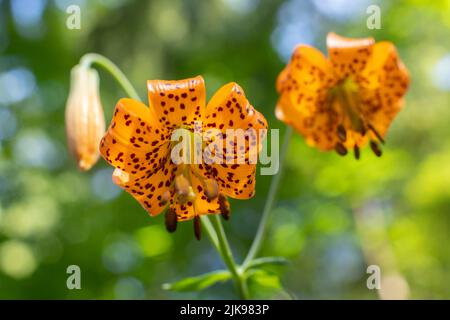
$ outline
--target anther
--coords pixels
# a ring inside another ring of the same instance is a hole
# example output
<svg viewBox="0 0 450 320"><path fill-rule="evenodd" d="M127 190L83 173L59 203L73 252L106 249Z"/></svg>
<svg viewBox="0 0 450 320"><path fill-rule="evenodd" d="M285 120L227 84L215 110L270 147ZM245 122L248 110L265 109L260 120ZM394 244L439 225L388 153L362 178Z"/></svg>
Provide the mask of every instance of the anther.
<svg viewBox="0 0 450 320"><path fill-rule="evenodd" d="M375 129L369 122L368 127L376 136L379 141L383 144L385 143L384 139L382 137L376 129Z"/></svg>
<svg viewBox="0 0 450 320"><path fill-rule="evenodd" d="M205 193L208 200L210 201L214 199L218 196L218 185L215 179L208 179L204 181Z"/></svg>
<svg viewBox="0 0 450 320"><path fill-rule="evenodd" d="M230 216L230 206L225 195L221 194L219 194L218 199L219 205L219 209L222 216L225 220L229 220Z"/></svg>
<svg viewBox="0 0 450 320"><path fill-rule="evenodd" d="M179 175L175 177L175 191L177 195L177 200L180 204L184 204L185 203L189 200L191 192L190 192L192 189L189 182L184 175Z"/></svg>
<svg viewBox="0 0 450 320"><path fill-rule="evenodd" d="M175 212L175 211L170 208L166 211L165 218L165 223L167 231L172 233L173 232L176 230L177 226L177 216Z"/></svg>
<svg viewBox="0 0 450 320"><path fill-rule="evenodd" d="M362 121L361 119L359 130L358 130L361 135L364 136L366 135L367 131L367 129L365 125Z"/></svg>
<svg viewBox="0 0 450 320"><path fill-rule="evenodd" d="M201 238L201 224L200 217L197 215L196 215L193 220L194 230L195 238L198 240L202 239Z"/></svg>
<svg viewBox="0 0 450 320"><path fill-rule="evenodd" d="M338 142L335 146L335 150L339 155L344 156L346 155L348 151L347 150L343 144Z"/></svg>
<svg viewBox="0 0 450 320"><path fill-rule="evenodd" d="M337 133L338 137L341 142L345 142L347 138L347 134L346 130L342 124L339 124L337 127Z"/></svg>
<svg viewBox="0 0 450 320"><path fill-rule="evenodd" d="M179 175L175 177L175 192L179 195L183 196L187 196L189 192L189 186L190 186L189 182L184 175Z"/></svg>
<svg viewBox="0 0 450 320"><path fill-rule="evenodd" d="M354 153L355 159L359 160L360 158L360 148L356 145L354 145Z"/></svg>
<svg viewBox="0 0 450 320"><path fill-rule="evenodd" d="M165 191L162 195L160 203L161 206L165 206L168 202L170 198L170 193L169 191Z"/></svg>
<svg viewBox="0 0 450 320"><path fill-rule="evenodd" d="M375 141L370 141L370 146L372 150L377 157L380 157L382 154L382 152L378 145Z"/></svg>

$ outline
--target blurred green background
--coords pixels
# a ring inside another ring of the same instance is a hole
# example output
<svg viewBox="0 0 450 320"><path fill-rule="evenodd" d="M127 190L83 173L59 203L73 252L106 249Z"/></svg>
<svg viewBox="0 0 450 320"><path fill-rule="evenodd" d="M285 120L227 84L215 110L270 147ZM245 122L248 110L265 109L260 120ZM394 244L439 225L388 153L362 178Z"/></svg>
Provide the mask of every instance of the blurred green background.
<svg viewBox="0 0 450 320"><path fill-rule="evenodd" d="M118 64L145 98L147 79L180 79L200 74L204 76L209 96L226 82L235 81L243 87L252 104L265 114L271 128L285 128L272 114L277 98L274 81L297 43L308 43L324 50L326 32L333 31L345 36L369 36L394 42L411 74L412 81L405 107L394 122L381 159L364 148L361 161L309 148L298 134L291 142L284 175L262 254L284 256L293 262L273 270L285 289L279 290L277 278L263 279L252 288L254 297L271 298L382 299L391 298L432 299L450 297L450 1L289 0L285 1L243 0L180 1L86 0L0 0L0 299L33 298L102 299L235 298L232 283L218 284L202 292L180 293L164 291L161 284L225 267L205 237L199 242L194 239L191 223L183 223L174 235L166 233L162 217L150 218L138 203L111 183L112 170L102 159L89 173L79 173L67 153L64 129L64 111L69 85L69 71L85 52L99 52ZM237 259L244 257L256 230L271 177L259 176L256 197L247 201L232 201L232 219L224 225ZM124 94L109 75L100 70L102 99L109 120L116 101ZM368 290L366 267L372 264L381 266L382 290ZM368 30L366 8L371 4L378 4L382 10L380 30ZM81 290L68 290L66 268L73 263L81 267ZM81 30L66 29L67 9L72 3L81 7Z"/></svg>

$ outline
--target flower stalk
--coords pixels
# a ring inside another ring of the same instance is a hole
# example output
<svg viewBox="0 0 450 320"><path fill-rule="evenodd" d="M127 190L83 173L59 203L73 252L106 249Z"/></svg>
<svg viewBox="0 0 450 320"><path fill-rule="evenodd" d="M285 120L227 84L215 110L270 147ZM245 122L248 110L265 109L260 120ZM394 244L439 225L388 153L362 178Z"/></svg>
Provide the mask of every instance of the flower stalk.
<svg viewBox="0 0 450 320"><path fill-rule="evenodd" d="M128 96L130 98L140 101L142 101L139 95L131 83L122 71L110 60L104 56L96 53L88 53L83 56L80 61L80 65L86 68L90 68L94 64L96 64L112 75Z"/></svg>
<svg viewBox="0 0 450 320"><path fill-rule="evenodd" d="M272 181L270 186L268 195L264 207L263 212L256 234L249 251L242 265L243 269L246 270L251 263L258 254L261 248L266 231L268 222L270 215L275 199L276 194L281 180L282 174L282 170L290 140L292 135L293 131L291 127L287 127L286 130L280 154L279 161L279 172L274 177Z"/></svg>

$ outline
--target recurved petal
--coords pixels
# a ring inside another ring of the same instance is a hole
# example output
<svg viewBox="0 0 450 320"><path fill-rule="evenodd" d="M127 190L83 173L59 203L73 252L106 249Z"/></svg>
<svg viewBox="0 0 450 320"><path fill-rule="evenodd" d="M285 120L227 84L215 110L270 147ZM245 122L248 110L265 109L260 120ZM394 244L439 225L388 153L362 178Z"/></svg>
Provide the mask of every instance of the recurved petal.
<svg viewBox="0 0 450 320"><path fill-rule="evenodd" d="M212 136L215 140L215 144L219 147L217 151L223 159L223 162L232 163L256 163L257 156L261 148L262 141L265 137L267 128L267 122L263 115L256 110L248 101L242 88L235 83L229 83L218 90L209 102L206 111L206 116L204 122L204 131L207 142L211 141Z"/></svg>
<svg viewBox="0 0 450 320"><path fill-rule="evenodd" d="M295 50L289 63L283 71L279 74L277 81L277 89L280 94L293 91L304 91L320 93L334 85L336 82L333 72L332 66L328 59L318 50L312 47L305 45L299 45Z"/></svg>
<svg viewBox="0 0 450 320"><path fill-rule="evenodd" d="M184 126L194 129L194 121L201 121L205 106L205 87L203 78L200 76L196 76L198 77L175 81L149 80L147 84L150 108L154 111L161 125L169 129L172 129Z"/></svg>
<svg viewBox="0 0 450 320"><path fill-rule="evenodd" d="M409 75L406 68L399 58L396 48L392 43L385 42L375 44L373 53L365 69L361 72L359 80L361 98L364 106L361 111L367 122L371 123L382 137L384 137L392 121L403 105L403 98L409 86ZM373 133L373 138L376 138Z"/></svg>
<svg viewBox="0 0 450 320"><path fill-rule="evenodd" d="M159 169L166 160L169 152L169 145L168 134L159 124L154 115L145 105L137 101L130 99L120 99L116 106L111 124L100 143L100 153L112 166L136 177L141 177L154 172Z"/></svg>
<svg viewBox="0 0 450 320"><path fill-rule="evenodd" d="M276 106L275 115L282 121L291 126L304 136L306 141L309 145L317 147L322 150L328 150L333 149L337 141L336 128L338 123L343 117L342 111L333 104L329 97L326 90L318 92L313 92L299 88L285 93L281 95Z"/></svg>
<svg viewBox="0 0 450 320"><path fill-rule="evenodd" d="M332 63L334 71L338 79L344 79L351 75L357 75L366 66L367 62L371 55L374 43L375 43L373 38L349 38L343 37L331 32L327 37L327 45L330 59Z"/></svg>
<svg viewBox="0 0 450 320"><path fill-rule="evenodd" d="M175 174L176 166L169 161L167 161L160 169L155 172L147 174L146 176L140 177L127 173L119 169L115 169L113 176L113 182L118 185L134 197L149 214L149 215L154 216L160 214L168 204L171 196L170 191Z"/></svg>
<svg viewBox="0 0 450 320"><path fill-rule="evenodd" d="M225 85L218 90L210 100L207 106L205 120L204 120L206 128L217 128L223 132L227 129L241 129L245 130L249 128L260 129L267 129L267 123L263 115L256 110L248 101L243 90L238 84L233 82Z"/></svg>

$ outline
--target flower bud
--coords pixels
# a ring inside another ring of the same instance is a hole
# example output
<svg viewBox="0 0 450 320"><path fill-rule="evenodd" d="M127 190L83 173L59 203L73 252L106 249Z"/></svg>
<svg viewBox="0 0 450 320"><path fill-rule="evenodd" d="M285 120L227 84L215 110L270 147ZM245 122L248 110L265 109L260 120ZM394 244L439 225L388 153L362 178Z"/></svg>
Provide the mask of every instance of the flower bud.
<svg viewBox="0 0 450 320"><path fill-rule="evenodd" d="M99 157L99 143L105 131L105 122L103 108L101 104L99 90L99 79L98 74L95 70L78 65L72 68L71 75L70 93L66 105L65 117L66 127L66 132L69 150L75 158L78 166L80 170L85 171L89 170L97 161Z"/></svg>

